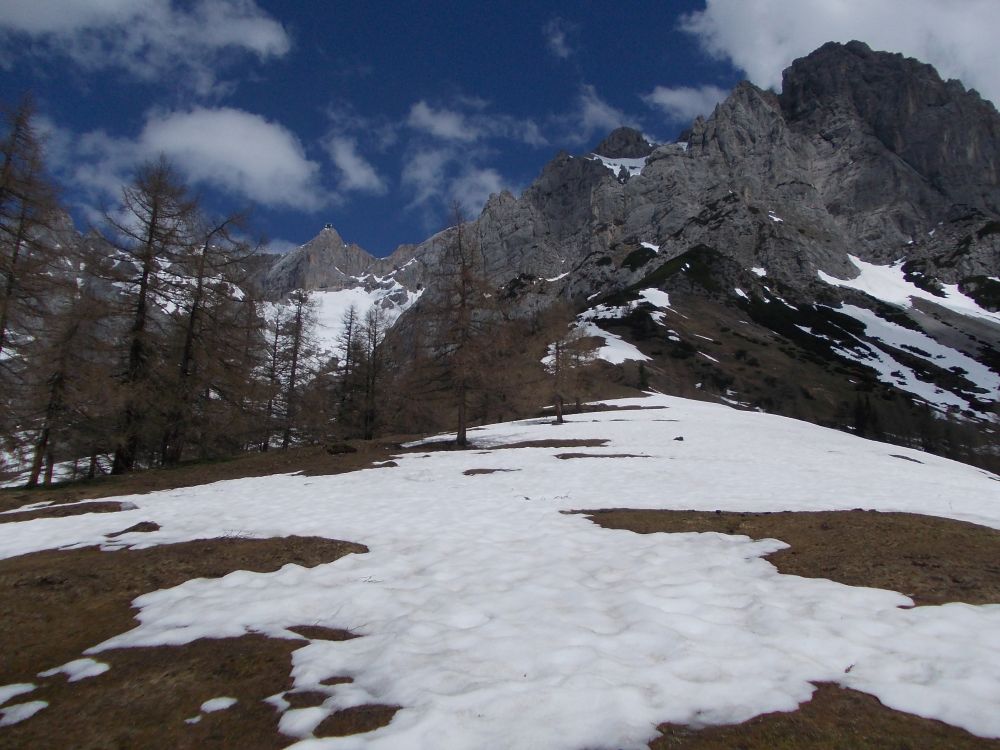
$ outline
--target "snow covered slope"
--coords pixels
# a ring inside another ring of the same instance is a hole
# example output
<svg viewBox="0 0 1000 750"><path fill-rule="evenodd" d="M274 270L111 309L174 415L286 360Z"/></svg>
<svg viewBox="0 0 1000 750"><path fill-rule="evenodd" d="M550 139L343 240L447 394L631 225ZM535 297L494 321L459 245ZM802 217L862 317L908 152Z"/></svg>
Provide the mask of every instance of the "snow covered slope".
<svg viewBox="0 0 1000 750"><path fill-rule="evenodd" d="M112 546L146 546L216 536L238 527L250 536L317 535L365 543L371 551L307 570L291 563L275 573L234 572L220 579L199 579L137 598L140 626L90 650L146 644L183 644L204 636L238 636L251 631L287 637L286 627L306 622L351 630L366 637L341 642L312 641L293 654L295 686L330 694L321 708L285 709L280 725L302 748L643 748L661 721L700 724L737 722L767 711L790 710L810 696L815 681L830 681L873 694L888 706L944 721L988 738L1000 735L1000 605L949 605L899 609L911 601L902 594L780 574L763 557L784 543L711 533L642 534L604 529L560 510L611 507L768 511L866 508L938 515L1000 528L1000 479L990 473L930 455L860 439L791 419L656 395L616 404L648 408L574 415L564 427L534 419L473 430L478 450L411 453L395 459L398 465L339 475L253 478L128 497L135 510L0 525L0 554L7 556L63 546L106 544L105 534L139 521L156 521L160 531L119 536ZM367 735L311 740L310 730L335 709L375 702L403 706L389 725ZM487 449L527 440L608 439L583 458L559 459L559 448ZM351 684L321 685L330 675L351 675ZM468 469L499 469L497 473L468 475Z"/></svg>

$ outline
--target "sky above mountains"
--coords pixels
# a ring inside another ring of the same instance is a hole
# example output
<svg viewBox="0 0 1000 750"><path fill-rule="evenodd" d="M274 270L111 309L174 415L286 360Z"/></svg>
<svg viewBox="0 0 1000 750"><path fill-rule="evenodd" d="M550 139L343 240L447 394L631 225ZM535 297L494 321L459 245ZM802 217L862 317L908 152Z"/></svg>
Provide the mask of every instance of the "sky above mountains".
<svg viewBox="0 0 1000 750"><path fill-rule="evenodd" d="M28 90L35 97L50 166L79 225L99 224L102 210L112 208L136 164L165 153L212 210L227 212L253 205L253 226L279 252L306 241L330 221L345 238L383 256L403 242L418 242L449 223L449 205L457 199L469 216L477 215L490 192L524 189L559 149L584 154L619 124L633 125L658 142L673 140L699 114L707 115L740 78L780 90L781 69L826 41L860 39L877 49L902 52L934 64L944 77L958 78L994 102L1000 101L1000 52L990 37L1000 25L1000 4L993 0L698 0L601 3L312 3L272 0L7 0L0 5L0 91L7 106Z"/></svg>

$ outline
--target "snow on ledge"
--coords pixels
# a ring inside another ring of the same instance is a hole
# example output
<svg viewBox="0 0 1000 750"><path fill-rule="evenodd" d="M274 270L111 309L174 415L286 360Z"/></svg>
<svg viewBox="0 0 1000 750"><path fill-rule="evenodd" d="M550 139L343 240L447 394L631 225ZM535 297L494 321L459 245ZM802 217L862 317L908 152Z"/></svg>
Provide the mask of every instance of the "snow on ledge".
<svg viewBox="0 0 1000 750"><path fill-rule="evenodd" d="M1000 324L1000 313L992 313L982 308L971 298L960 292L957 285L942 284L943 298L931 293L906 280L902 267L904 261L900 260L888 266L882 266L866 262L855 256L848 255L849 260L860 272L854 279L840 279L818 270L819 279L830 285L858 290L882 301L904 307L911 307L915 298L929 301L963 315L985 319Z"/></svg>

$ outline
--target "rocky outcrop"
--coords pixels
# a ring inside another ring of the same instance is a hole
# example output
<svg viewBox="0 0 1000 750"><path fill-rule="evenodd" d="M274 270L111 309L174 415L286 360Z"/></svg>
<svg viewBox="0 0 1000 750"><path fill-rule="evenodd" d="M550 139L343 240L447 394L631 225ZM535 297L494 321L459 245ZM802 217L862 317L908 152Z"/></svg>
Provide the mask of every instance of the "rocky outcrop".
<svg viewBox="0 0 1000 750"><path fill-rule="evenodd" d="M612 159L632 158L645 158L654 150L655 145L647 140L640 131L628 127L620 127L611 132L603 141L594 148L593 153Z"/></svg>

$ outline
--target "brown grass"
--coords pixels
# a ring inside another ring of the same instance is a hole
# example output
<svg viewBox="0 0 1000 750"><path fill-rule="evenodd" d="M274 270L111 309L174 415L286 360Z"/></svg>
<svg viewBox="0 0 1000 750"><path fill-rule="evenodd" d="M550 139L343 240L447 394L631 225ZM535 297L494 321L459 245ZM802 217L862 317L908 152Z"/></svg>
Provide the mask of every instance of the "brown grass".
<svg viewBox="0 0 1000 750"><path fill-rule="evenodd" d="M617 509L585 512L594 522L606 528L627 529L641 533L668 532L716 532L745 535L755 538L778 538L791 546L767 557L782 573L833 580L850 585L889 589L909 595L919 606L957 601L975 604L1000 603L1000 531L960 521L912 514L863 511L748 513Z"/></svg>
<svg viewBox="0 0 1000 750"><path fill-rule="evenodd" d="M368 550L361 545L320 538L288 537L273 539L223 539L201 540L137 550L100 551L96 548L40 552L0 561L0 683L33 682L41 687L15 701L46 700L51 705L28 720L0 730L0 748L30 748L187 747L268 748L287 746L290 739L277 735L277 712L261 700L291 687L289 654L303 642L251 636L235 639L204 639L182 647L122 649L99 653L95 658L112 666L105 674L70 684L62 675L39 680L38 673L81 657L83 651L135 626L130 602L144 592L171 587L195 577L221 577L235 570L271 572L290 562L309 567ZM205 716L196 724L185 723L205 700L225 694L240 700L234 708ZM295 630L305 638L343 639L353 634L306 625Z"/></svg>
<svg viewBox="0 0 1000 750"><path fill-rule="evenodd" d="M980 738L958 728L887 708L870 695L828 684L820 684L810 701L803 704L794 712L764 714L741 724L694 730L683 726L664 724L657 727L664 735L650 743L651 750L981 750L1000 747L1000 741Z"/></svg>

